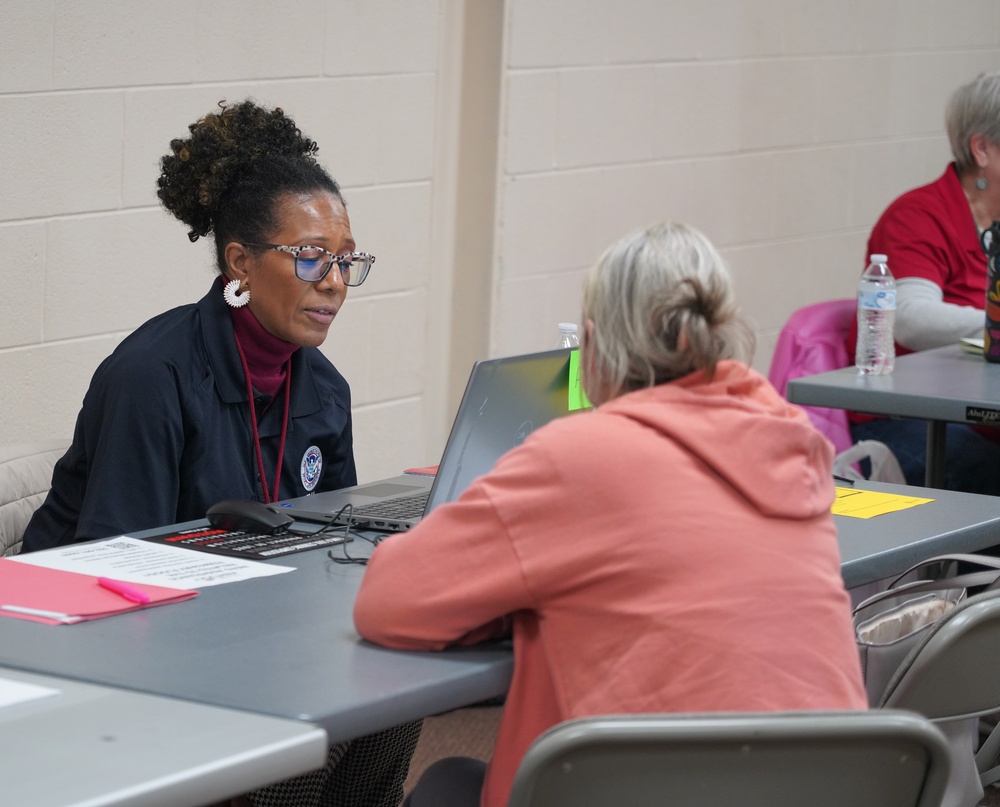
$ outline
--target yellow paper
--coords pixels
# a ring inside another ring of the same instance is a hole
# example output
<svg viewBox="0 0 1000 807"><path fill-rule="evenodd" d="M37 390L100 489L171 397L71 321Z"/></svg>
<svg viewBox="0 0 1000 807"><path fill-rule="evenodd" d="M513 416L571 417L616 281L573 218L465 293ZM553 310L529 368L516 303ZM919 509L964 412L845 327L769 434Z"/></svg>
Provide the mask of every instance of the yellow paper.
<svg viewBox="0 0 1000 807"><path fill-rule="evenodd" d="M832 508L832 514L865 519L891 512L903 510L933 501L933 499L863 490L846 487L836 487L836 498Z"/></svg>
<svg viewBox="0 0 1000 807"><path fill-rule="evenodd" d="M585 408L590 408L592 405L587 397L582 385L580 359L580 351L577 349L571 352L569 364L568 409L569 412Z"/></svg>

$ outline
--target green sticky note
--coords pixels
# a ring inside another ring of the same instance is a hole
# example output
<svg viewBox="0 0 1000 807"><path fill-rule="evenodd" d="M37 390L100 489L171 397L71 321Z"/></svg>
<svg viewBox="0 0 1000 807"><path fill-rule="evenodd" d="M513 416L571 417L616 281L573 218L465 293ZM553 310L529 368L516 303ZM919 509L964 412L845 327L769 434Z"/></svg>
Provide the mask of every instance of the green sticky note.
<svg viewBox="0 0 1000 807"><path fill-rule="evenodd" d="M570 412L592 406L584 390L581 377L580 352L577 348L570 353L569 370L568 399L568 409Z"/></svg>

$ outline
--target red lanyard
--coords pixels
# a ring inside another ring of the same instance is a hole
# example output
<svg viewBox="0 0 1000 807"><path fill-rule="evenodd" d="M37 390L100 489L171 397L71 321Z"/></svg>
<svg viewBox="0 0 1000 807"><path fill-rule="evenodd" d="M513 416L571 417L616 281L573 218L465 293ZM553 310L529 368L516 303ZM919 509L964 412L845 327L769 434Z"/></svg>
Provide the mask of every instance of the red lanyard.
<svg viewBox="0 0 1000 807"><path fill-rule="evenodd" d="M283 421L275 472L273 495L268 489L259 435L252 383L248 364L238 337L236 337L236 343L243 367L247 386L252 432L260 480L263 490L265 503L270 503L279 499L279 487L290 409L291 359L287 361L285 367L285 396Z"/></svg>

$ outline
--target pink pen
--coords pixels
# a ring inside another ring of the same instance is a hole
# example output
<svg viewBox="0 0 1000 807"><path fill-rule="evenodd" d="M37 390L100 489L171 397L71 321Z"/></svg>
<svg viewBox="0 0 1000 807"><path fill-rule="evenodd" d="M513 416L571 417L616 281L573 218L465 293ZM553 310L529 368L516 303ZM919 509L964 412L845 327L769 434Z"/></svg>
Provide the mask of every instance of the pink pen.
<svg viewBox="0 0 1000 807"><path fill-rule="evenodd" d="M97 581L100 586L108 590L112 591L129 600L136 603L145 604L150 602L150 598L148 594L133 586L123 582L103 577L99 577Z"/></svg>

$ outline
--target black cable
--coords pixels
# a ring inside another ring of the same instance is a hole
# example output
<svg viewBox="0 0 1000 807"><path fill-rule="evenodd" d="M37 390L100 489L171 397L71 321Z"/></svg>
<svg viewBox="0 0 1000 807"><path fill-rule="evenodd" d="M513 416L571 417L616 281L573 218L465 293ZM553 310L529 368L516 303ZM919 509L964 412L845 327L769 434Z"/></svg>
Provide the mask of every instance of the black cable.
<svg viewBox="0 0 1000 807"><path fill-rule="evenodd" d="M354 529L353 520L353 505L348 503L338 511L333 520L335 522L340 520L343 515L345 519L344 529L345 540L339 546L343 552L343 556L337 556L331 548L327 550L328 558L335 563L344 564L366 565L369 558L352 556L346 551L350 535L376 546L385 536L370 537Z"/></svg>

